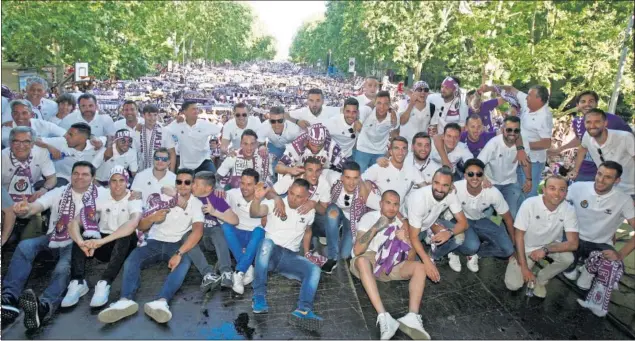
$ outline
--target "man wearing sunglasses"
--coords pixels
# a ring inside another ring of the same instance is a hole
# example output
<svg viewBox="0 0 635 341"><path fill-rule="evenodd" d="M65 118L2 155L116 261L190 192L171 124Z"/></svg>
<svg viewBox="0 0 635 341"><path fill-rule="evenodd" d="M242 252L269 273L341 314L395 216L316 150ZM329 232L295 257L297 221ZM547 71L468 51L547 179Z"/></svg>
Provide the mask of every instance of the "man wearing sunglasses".
<svg viewBox="0 0 635 341"><path fill-rule="evenodd" d="M107 143L106 147L96 154L92 163L97 168L96 181L103 187L107 187L110 176L110 171L116 166L121 166L125 169L130 172L131 176L134 177L138 169L136 150L130 148L132 144L132 133L126 129L121 129L116 132L114 141L111 143Z"/></svg>
<svg viewBox="0 0 635 341"><path fill-rule="evenodd" d="M349 159L352 157L355 146L361 127L361 123L359 120L359 107L360 105L357 99L350 97L345 100L342 110L342 114L327 121L325 125L334 141L340 146L342 157Z"/></svg>
<svg viewBox="0 0 635 341"><path fill-rule="evenodd" d="M257 117L248 115L247 104L241 102L234 105L233 111L235 117L224 124L223 129L221 143L221 153L227 153L229 149L239 149L241 144L241 137L244 131L248 129L255 131L260 130L261 122Z"/></svg>
<svg viewBox="0 0 635 341"><path fill-rule="evenodd" d="M479 257L494 257L507 259L514 254L513 238L514 232L513 219L505 199L498 189L492 187L484 188L483 184L485 164L480 160L475 158L468 160L465 164L465 179L454 183L456 191L469 226L465 233L476 234L479 241L478 253L472 256L467 256L467 268L474 273L479 271L478 261ZM490 206L494 208L502 219L508 231L503 231L501 227L492 221L486 211ZM458 268L460 268L460 262L457 255L453 261L458 261ZM480 244L480 239L487 242Z"/></svg>
<svg viewBox="0 0 635 341"><path fill-rule="evenodd" d="M585 116L585 122L586 132L583 137L580 145L577 150L577 155L574 169L568 175L569 178L574 179L576 178L586 154L588 151L597 166L606 161L614 161L618 163L623 167L624 173L621 180L616 187L635 198L635 138L633 133L623 131L607 129L607 114L601 110L596 108L590 110Z"/></svg>
<svg viewBox="0 0 635 341"><path fill-rule="evenodd" d="M150 195L156 193L161 193L162 187L171 186L175 183L176 175L169 170L170 162L169 152L167 148L161 147L154 150L153 167L143 170L136 175L132 183L131 190L141 193L142 202L146 203Z"/></svg>
<svg viewBox="0 0 635 341"><path fill-rule="evenodd" d="M272 164L272 168L275 169L278 162L284 153L286 146L289 144L302 133L302 131L299 126L285 119L285 111L283 106L277 106L271 108L269 112L269 120L262 123L259 130L257 132L258 138L258 142L262 147L266 142L267 151L274 156Z"/></svg>
<svg viewBox="0 0 635 341"><path fill-rule="evenodd" d="M400 122L399 135L405 137L407 141L411 141L413 136L418 132L427 132L432 115L435 109L435 105L430 103L427 99L430 92L428 84L424 81L418 81L413 85L412 89L407 98L400 103L398 113Z"/></svg>

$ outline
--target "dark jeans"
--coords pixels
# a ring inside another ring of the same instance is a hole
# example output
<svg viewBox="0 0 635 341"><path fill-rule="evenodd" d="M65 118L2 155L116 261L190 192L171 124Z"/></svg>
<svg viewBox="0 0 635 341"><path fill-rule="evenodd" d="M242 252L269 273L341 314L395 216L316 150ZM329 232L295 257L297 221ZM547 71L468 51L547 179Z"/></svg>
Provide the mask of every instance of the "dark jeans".
<svg viewBox="0 0 635 341"><path fill-rule="evenodd" d="M574 256L574 261L570 267L564 271L569 272L576 268L577 264L584 261L588 258L590 253L594 251L615 250L615 248L609 244L595 243L579 239L579 244L577 250L573 252Z"/></svg>
<svg viewBox="0 0 635 341"><path fill-rule="evenodd" d="M207 159L193 171L196 173L197 173L200 171L210 171L214 173L216 173L216 168L214 164L211 160Z"/></svg>
<svg viewBox="0 0 635 341"><path fill-rule="evenodd" d="M203 247L208 250L211 250L212 244L218 259L220 273L231 272L231 260L228 246L221 226L205 227L203 236L198 244L188 252L189 257L191 258L192 262L202 276L204 276L209 273L213 273L213 268L207 260L201 249ZM189 235L188 232L181 241L185 241Z"/></svg>
<svg viewBox="0 0 635 341"><path fill-rule="evenodd" d="M94 257L100 261L108 263L106 270L101 274L101 280L106 281L109 285L113 283L128 256L136 246L137 240L135 233L130 235L105 244L95 250ZM77 280L80 282L85 279L85 270L86 256L79 246L73 242L72 251L71 274L71 280ZM102 238L108 235L102 233Z"/></svg>

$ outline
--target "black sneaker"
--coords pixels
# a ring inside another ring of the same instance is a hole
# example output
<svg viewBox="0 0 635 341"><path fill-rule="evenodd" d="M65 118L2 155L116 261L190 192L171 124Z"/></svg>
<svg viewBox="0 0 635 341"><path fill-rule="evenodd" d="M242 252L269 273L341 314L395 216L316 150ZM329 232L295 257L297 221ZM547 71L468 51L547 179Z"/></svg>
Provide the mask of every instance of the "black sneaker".
<svg viewBox="0 0 635 341"><path fill-rule="evenodd" d="M225 272L221 274L221 286L225 288L232 288L233 286L233 276L232 272Z"/></svg>
<svg viewBox="0 0 635 341"><path fill-rule="evenodd" d="M19 311L18 306L16 300L9 296L2 296L1 310L2 326L8 325L14 322L19 315Z"/></svg>
<svg viewBox="0 0 635 341"><path fill-rule="evenodd" d="M32 330L40 328L42 324L43 319L46 315L48 311L48 308L42 305L35 293L31 289L27 289L22 294L19 299L19 307L23 310L25 314L24 319L24 324L27 330Z"/></svg>
<svg viewBox="0 0 635 341"><path fill-rule="evenodd" d="M214 290L219 287L222 277L219 275L211 273L207 273L204 277L200 286L201 291L205 293Z"/></svg>
<svg viewBox="0 0 635 341"><path fill-rule="evenodd" d="M329 274L331 274L333 271L337 266L337 261L333 259L328 259L326 263L321 267L322 272Z"/></svg>

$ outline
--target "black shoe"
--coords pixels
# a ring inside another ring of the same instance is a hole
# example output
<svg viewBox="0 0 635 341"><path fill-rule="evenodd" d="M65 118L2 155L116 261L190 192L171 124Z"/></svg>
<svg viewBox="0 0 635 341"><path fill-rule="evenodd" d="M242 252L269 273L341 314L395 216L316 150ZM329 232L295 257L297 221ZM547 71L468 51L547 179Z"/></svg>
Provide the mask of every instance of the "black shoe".
<svg viewBox="0 0 635 341"><path fill-rule="evenodd" d="M12 297L8 296L2 296L1 312L2 324L3 327L10 324L14 322L19 315L19 311L17 302Z"/></svg>
<svg viewBox="0 0 635 341"><path fill-rule="evenodd" d="M207 273L204 277L200 286L201 291L204 293L214 290L220 286L222 277L219 275L211 273Z"/></svg>
<svg viewBox="0 0 635 341"><path fill-rule="evenodd" d="M27 330L32 330L40 328L41 325L44 318L48 312L48 308L42 305L39 299L36 295L31 289L27 289L22 294L19 299L19 307L23 310L25 314L24 319L24 324Z"/></svg>
<svg viewBox="0 0 635 341"><path fill-rule="evenodd" d="M331 274L333 271L337 266L337 261L333 259L328 259L326 263L321 267L322 272L329 274Z"/></svg>

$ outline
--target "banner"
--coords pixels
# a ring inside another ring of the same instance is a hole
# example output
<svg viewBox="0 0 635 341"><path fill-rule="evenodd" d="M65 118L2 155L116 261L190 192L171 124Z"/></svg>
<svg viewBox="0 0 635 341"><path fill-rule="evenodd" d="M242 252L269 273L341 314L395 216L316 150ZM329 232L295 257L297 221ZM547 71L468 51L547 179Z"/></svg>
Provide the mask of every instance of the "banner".
<svg viewBox="0 0 635 341"><path fill-rule="evenodd" d="M351 57L350 59L349 57L349 62L348 66L349 64L348 72L355 72L355 58Z"/></svg>

